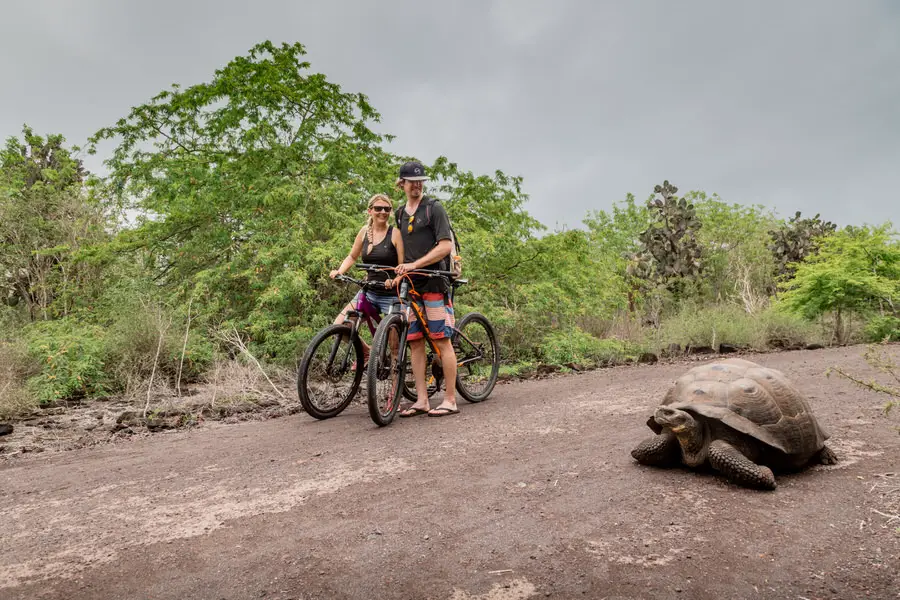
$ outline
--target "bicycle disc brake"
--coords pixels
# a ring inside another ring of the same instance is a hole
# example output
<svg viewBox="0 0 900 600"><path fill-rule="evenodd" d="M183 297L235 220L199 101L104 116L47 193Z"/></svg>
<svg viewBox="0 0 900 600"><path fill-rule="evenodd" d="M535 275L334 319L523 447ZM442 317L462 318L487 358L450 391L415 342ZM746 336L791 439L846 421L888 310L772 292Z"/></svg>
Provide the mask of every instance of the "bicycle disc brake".
<svg viewBox="0 0 900 600"><path fill-rule="evenodd" d="M441 363L437 361L433 361L431 365L431 372L435 380L439 380L443 379L443 368Z"/></svg>

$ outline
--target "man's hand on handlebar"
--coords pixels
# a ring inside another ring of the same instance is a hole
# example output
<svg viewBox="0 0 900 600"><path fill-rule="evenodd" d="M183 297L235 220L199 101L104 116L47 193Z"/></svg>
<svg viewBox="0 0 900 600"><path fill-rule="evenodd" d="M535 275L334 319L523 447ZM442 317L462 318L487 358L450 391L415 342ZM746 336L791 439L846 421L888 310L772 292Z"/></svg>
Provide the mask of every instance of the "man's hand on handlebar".
<svg viewBox="0 0 900 600"><path fill-rule="evenodd" d="M416 270L415 263L406 263L398 265L395 269L396 275L403 275L410 271Z"/></svg>

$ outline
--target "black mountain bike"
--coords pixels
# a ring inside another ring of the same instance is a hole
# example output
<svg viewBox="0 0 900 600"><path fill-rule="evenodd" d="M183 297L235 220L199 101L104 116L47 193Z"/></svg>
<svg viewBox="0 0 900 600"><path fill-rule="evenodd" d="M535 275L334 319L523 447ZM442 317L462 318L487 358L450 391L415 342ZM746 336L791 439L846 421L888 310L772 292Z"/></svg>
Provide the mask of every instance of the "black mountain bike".
<svg viewBox="0 0 900 600"><path fill-rule="evenodd" d="M344 324L332 324L319 331L306 348L298 369L297 383L299 399L304 410L316 419L326 419L336 416L348 406L359 388L365 367L360 327L364 322L374 335L376 326L381 320L376 310L366 302L347 313ZM370 289L384 289L383 283L365 281L344 275L338 275L334 279L359 286L363 293Z"/></svg>
<svg viewBox="0 0 900 600"><path fill-rule="evenodd" d="M409 326L408 311L413 311L425 330L426 352L426 377L429 397L440 388L444 379L440 352L428 335L427 318L417 303L408 301L410 296L418 296L408 276L404 274L399 285L398 298L390 313L383 318L374 335L367 374L367 397L370 416L381 427L391 423L399 407L401 394L414 401L416 397L414 382L407 378L409 367L409 348L407 341ZM452 329L451 340L457 360L456 390L468 402L479 402L488 398L496 383L499 372L500 356L498 340L493 327L485 316L479 313L468 313ZM415 270L411 274L443 278L450 286L451 304L457 288L467 283L465 279L451 280L447 271Z"/></svg>

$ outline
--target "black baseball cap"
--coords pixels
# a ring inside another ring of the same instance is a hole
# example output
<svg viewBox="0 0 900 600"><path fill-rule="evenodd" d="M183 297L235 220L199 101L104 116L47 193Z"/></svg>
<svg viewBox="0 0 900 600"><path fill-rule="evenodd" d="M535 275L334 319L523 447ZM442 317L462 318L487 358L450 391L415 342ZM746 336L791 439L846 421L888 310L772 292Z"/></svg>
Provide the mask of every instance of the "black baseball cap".
<svg viewBox="0 0 900 600"><path fill-rule="evenodd" d="M425 169L421 163L417 161L410 161L401 166L399 174L399 179L413 181L424 181L429 179L425 172Z"/></svg>

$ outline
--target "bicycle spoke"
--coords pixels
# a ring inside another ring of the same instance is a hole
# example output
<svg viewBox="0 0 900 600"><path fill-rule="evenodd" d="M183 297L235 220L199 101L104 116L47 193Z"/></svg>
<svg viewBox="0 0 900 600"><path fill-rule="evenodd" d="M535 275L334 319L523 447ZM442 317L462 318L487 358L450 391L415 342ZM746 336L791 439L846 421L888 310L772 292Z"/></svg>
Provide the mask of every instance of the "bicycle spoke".
<svg viewBox="0 0 900 600"><path fill-rule="evenodd" d="M361 356L361 350L358 339L354 342L348 333L348 327L333 325L319 333L310 344L303 358L298 375L298 387L301 403L306 411L313 416L320 419L335 416L347 406L358 388L362 376L357 363Z"/></svg>
<svg viewBox="0 0 900 600"><path fill-rule="evenodd" d="M499 346L493 329L485 317L477 313L472 313L462 318L454 343L458 361L457 386L461 394L467 401L478 402L487 398L495 385L499 371Z"/></svg>
<svg viewBox="0 0 900 600"><path fill-rule="evenodd" d="M392 315L380 325L373 342L369 364L367 389L370 414L376 423L383 426L392 420L399 404L404 379L406 356L401 359L398 355L402 328L400 315Z"/></svg>

